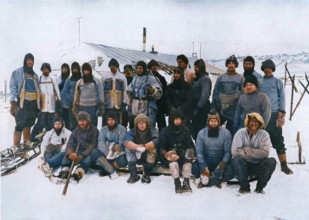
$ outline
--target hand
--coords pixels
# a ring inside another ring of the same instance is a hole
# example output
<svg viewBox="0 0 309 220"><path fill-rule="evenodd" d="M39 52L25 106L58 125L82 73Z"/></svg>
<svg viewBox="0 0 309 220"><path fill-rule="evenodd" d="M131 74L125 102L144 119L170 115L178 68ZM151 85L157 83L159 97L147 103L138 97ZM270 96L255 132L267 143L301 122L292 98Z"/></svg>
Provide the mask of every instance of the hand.
<svg viewBox="0 0 309 220"><path fill-rule="evenodd" d="M286 113L284 112L279 111L277 114L276 127L282 127L285 123L285 117Z"/></svg>
<svg viewBox="0 0 309 220"><path fill-rule="evenodd" d="M200 175L200 179L203 185L207 185L209 183L209 179L210 173L207 167L206 167L202 173Z"/></svg>
<svg viewBox="0 0 309 220"><path fill-rule="evenodd" d="M209 177L210 176L210 172L207 167L206 167L200 175L201 176L205 176Z"/></svg>
<svg viewBox="0 0 309 220"><path fill-rule="evenodd" d="M146 148L143 146L138 146L136 150L142 153L145 152Z"/></svg>
<svg viewBox="0 0 309 220"><path fill-rule="evenodd" d="M180 158L179 157L176 152L177 151L169 151L164 154L164 158L169 161L176 161Z"/></svg>
<svg viewBox="0 0 309 220"><path fill-rule="evenodd" d="M217 171L217 169L220 170L224 170L226 166L226 163L222 161L221 161L216 168Z"/></svg>
<svg viewBox="0 0 309 220"><path fill-rule="evenodd" d="M120 145L117 144L113 146L112 150L115 151L121 152L122 149L121 149Z"/></svg>
<svg viewBox="0 0 309 220"><path fill-rule="evenodd" d="M14 117L16 117L18 112L18 110L17 105L15 101L11 101L10 114Z"/></svg>
<svg viewBox="0 0 309 220"><path fill-rule="evenodd" d="M149 84L146 88L147 92L150 94L154 94L156 90L155 88L152 88Z"/></svg>
<svg viewBox="0 0 309 220"><path fill-rule="evenodd" d="M75 160L74 161L78 159L78 157L76 153L70 153L69 155L69 159L71 160Z"/></svg>
<svg viewBox="0 0 309 220"><path fill-rule="evenodd" d="M185 158L190 160L193 159L194 155L194 150L192 149L187 149L185 154Z"/></svg>
<svg viewBox="0 0 309 220"><path fill-rule="evenodd" d="M75 162L76 164L80 162L83 158L83 156L82 155L78 155L76 161Z"/></svg>

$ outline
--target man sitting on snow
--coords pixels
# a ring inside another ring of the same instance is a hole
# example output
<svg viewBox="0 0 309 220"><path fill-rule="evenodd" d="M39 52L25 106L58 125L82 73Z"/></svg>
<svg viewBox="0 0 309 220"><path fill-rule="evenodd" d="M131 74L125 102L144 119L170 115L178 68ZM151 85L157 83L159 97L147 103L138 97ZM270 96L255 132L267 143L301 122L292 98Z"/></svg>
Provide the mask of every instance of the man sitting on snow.
<svg viewBox="0 0 309 220"><path fill-rule="evenodd" d="M245 121L245 127L238 130L234 137L232 144L232 154L234 157L231 163L236 176L239 182L240 186L239 193L250 193L250 185L247 177L251 174L255 174L257 176L258 180L255 192L260 193L264 193L263 189L266 185L275 169L276 164L276 160L273 158L268 158L270 150L271 144L270 138L268 133L263 129L265 126L264 121L260 114L256 113L247 114Z"/></svg>
<svg viewBox="0 0 309 220"><path fill-rule="evenodd" d="M137 182L140 178L137 172L136 163L139 162L143 164L144 172L142 178L142 183L147 183L147 184L151 182L150 175L152 168L155 163L157 156L156 152L156 148L159 143L159 137L157 129L152 127L149 118L143 114L139 114L134 120L135 127L130 130L125 137L125 141L124 144L126 148L126 155L128 162L129 169L130 175L129 179L126 181L129 183L133 183Z"/></svg>
<svg viewBox="0 0 309 220"><path fill-rule="evenodd" d="M59 174L60 178L66 179L69 173L69 168L73 160L78 166L74 173L72 177L78 182L88 170L91 163L91 152L97 148L98 138L99 132L97 128L90 123L90 115L86 112L83 111L79 112L77 117L78 125L76 129L72 133L67 144L66 154L62 162L62 170ZM76 151L76 147L79 147L77 153Z"/></svg>
<svg viewBox="0 0 309 220"><path fill-rule="evenodd" d="M44 136L43 140L41 144L41 149L44 159L49 165L51 168L55 168L61 165L63 159L65 155L65 151L67 143L71 134L71 131L65 128L64 125L63 120L62 118L57 116L54 120L53 125L53 129L47 132Z"/></svg>

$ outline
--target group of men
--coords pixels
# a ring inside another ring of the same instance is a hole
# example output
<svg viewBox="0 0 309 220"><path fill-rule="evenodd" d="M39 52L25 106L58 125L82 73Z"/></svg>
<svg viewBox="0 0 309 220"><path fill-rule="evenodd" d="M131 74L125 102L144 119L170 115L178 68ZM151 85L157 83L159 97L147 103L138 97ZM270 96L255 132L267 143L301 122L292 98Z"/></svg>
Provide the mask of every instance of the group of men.
<svg viewBox="0 0 309 220"><path fill-rule="evenodd" d="M117 178L119 169L128 166L130 176L127 182L134 183L140 180L136 164L143 164L142 183L151 183L150 175L153 167L158 162L169 167L174 180L176 193L191 191L189 178L193 175L200 178L199 188L214 185L221 187L236 175L241 187L239 191L243 193L251 192L247 177L252 174L258 177L256 192L262 193L274 170L276 163L275 159L268 157L271 145L276 149L281 165L281 170L288 175L293 173L287 165L282 128L284 123L285 109L284 89L281 80L273 76L275 65L271 60L263 61L261 69L264 73L263 77L254 70L255 62L251 55L244 59L244 74L237 74L238 61L234 55L226 59L227 72L218 77L213 90L212 102L210 102L212 83L206 70L206 64L201 58L194 63L194 70L189 69L188 58L181 54L177 58L178 67L174 69L172 81L168 86L165 79L158 71L159 63L153 59L147 64L143 61L136 62L136 77L132 76L134 68L130 65L124 65L124 74L119 72L119 62L112 58L109 63L110 72L99 79L93 76L91 64L85 63L81 66L75 61L71 66L72 75L68 64L62 64L60 77L56 81L50 76L51 68L48 63L43 63L41 68L42 76L38 77L33 70L34 58L33 54L26 54L23 66L12 73L10 84L11 96L11 114L15 117L14 146L20 144L22 134L26 143L35 140L37 134L44 129L49 132L45 134L41 147L44 158L52 169L61 166L60 177L67 178L70 165L73 161L78 165L73 175L74 180L79 181L91 166L98 165L102 170L102 174L109 175L111 179ZM102 127L99 132L98 128L98 116L102 116ZM169 115L168 126L165 119ZM127 133L127 124L131 129ZM183 179L182 185L180 179L181 175Z"/></svg>

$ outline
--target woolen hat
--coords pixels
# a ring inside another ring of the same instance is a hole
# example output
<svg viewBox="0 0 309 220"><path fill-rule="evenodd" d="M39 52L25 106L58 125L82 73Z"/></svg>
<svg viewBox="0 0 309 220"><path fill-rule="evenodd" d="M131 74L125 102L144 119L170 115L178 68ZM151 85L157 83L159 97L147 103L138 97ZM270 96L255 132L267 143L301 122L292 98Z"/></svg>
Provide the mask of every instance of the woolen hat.
<svg viewBox="0 0 309 220"><path fill-rule="evenodd" d="M274 73L276 69L276 67L274 63L271 59L269 59L263 62L262 63L261 69L263 72L265 68L271 68L273 71Z"/></svg>
<svg viewBox="0 0 309 220"><path fill-rule="evenodd" d="M113 58L109 61L108 67L109 65L109 67L114 66L118 68L119 68L119 64L117 60Z"/></svg>
<svg viewBox="0 0 309 220"><path fill-rule="evenodd" d="M185 55L181 54L182 55L178 55L176 61L178 60L182 60L184 63L188 64L188 59Z"/></svg>
<svg viewBox="0 0 309 220"><path fill-rule="evenodd" d="M239 64L235 55L234 55L230 56L230 57L226 59L225 65L227 68L227 65L231 62L232 62L236 65L236 69L237 68Z"/></svg>
<svg viewBox="0 0 309 220"><path fill-rule="evenodd" d="M258 88L259 87L258 83L258 79L253 75L248 75L245 79L243 86L245 87L248 82L253 84Z"/></svg>

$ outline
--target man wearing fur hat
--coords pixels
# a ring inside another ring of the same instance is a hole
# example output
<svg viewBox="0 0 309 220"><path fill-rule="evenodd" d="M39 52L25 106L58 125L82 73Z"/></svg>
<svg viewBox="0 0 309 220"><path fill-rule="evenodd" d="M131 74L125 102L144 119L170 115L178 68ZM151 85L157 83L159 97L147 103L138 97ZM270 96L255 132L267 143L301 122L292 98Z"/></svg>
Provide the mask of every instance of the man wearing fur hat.
<svg viewBox="0 0 309 220"><path fill-rule="evenodd" d="M124 74L127 80L127 86L131 83L134 77L133 78L133 73L134 69L133 69L132 65L131 65L128 64L124 66ZM129 122L129 118L127 109L126 107L122 113L122 124L124 127L128 127L127 126ZM134 127L134 125L131 126Z"/></svg>
<svg viewBox="0 0 309 220"><path fill-rule="evenodd" d="M189 129L191 117L192 114L193 92L191 84L190 84L184 80L184 73L182 68L178 67L177 66L174 70L173 78L174 78L173 82L169 85L167 86L166 105L167 110L168 114L176 110L181 111L184 116L184 120L183 122Z"/></svg>
<svg viewBox="0 0 309 220"><path fill-rule="evenodd" d="M141 182L148 184L151 182L150 175L153 166L154 166L157 157L156 150L159 144L159 137L158 132L156 128L152 127L149 118L144 114L139 114L134 120L135 127L133 128L126 134L124 144L126 148L126 155L130 174L130 178L126 181L131 184L137 182L141 177L137 174L137 170L136 166L137 162L142 164L144 170Z"/></svg>
<svg viewBox="0 0 309 220"><path fill-rule="evenodd" d="M197 158L200 170L200 179L199 188L206 186L216 185L220 187L221 179L224 173L227 164L231 158L231 151L232 137L231 133L227 129L220 126L220 118L219 114L215 112L210 112L212 113L208 114L207 126L199 132L196 142L196 148ZM227 182L223 177L222 182Z"/></svg>
<svg viewBox="0 0 309 220"><path fill-rule="evenodd" d="M262 75L258 73L254 70L255 65L255 61L253 57L252 56L248 56L244 59L243 64L244 72L243 77L245 78L250 75L254 75L258 80L262 78Z"/></svg>
<svg viewBox="0 0 309 220"><path fill-rule="evenodd" d="M258 179L256 188L254 192L260 193L264 193L263 189L264 189L271 177L271 176L275 169L276 164L276 160L273 158L268 158L270 150L271 144L270 138L268 132L262 129L266 127L263 119L260 114L256 113L247 114L245 122L245 127L238 130L234 136L232 144L232 154L233 158L231 163L235 174L239 182L240 186L239 193L250 193L250 185L248 179L248 175L256 175Z"/></svg>
<svg viewBox="0 0 309 220"><path fill-rule="evenodd" d="M91 125L97 126L97 119L99 115L104 115L105 104L104 101L104 94L102 86L101 81L92 75L92 66L88 63L83 63L82 69L83 77L76 84L75 92L74 97L73 108L72 110L76 118L79 111L85 111L89 113L91 120Z"/></svg>
<svg viewBox="0 0 309 220"><path fill-rule="evenodd" d="M64 125L63 119L61 117L57 116L54 120L53 125L53 129L49 131L44 135L43 140L41 144L41 151L45 161L49 164L49 167L54 168L60 166L65 155L66 146L68 141L71 134L71 131L65 128Z"/></svg>
<svg viewBox="0 0 309 220"><path fill-rule="evenodd" d="M61 101L59 88L58 87L56 81L50 76L51 68L50 64L48 63L43 63L41 67L42 75L39 79L40 99L41 100L40 105L41 112L39 113L37 121L31 132L31 139L34 140L36 135L37 135L45 128L46 131L52 130L53 126L53 121L55 117L56 105L56 100Z"/></svg>
<svg viewBox="0 0 309 220"><path fill-rule="evenodd" d="M10 101L11 105L10 112L15 119L16 124L14 133L13 142L15 147L20 144L22 132L24 137L24 142L28 142L31 141L30 132L31 127L34 125L37 114L40 108L40 98L38 82L38 78L37 74L33 71L34 57L31 53L25 55L23 66L13 71L10 81L10 92L11 96Z"/></svg>
<svg viewBox="0 0 309 220"><path fill-rule="evenodd" d="M170 113L169 120L169 126L163 129L160 135L160 152L166 161L167 159L171 172L171 174L174 180L176 193L186 192L191 191L189 180L191 174L192 166L192 162L194 155L194 146L189 129L183 124L184 116L181 111L176 110ZM182 187L181 186L179 171L179 165L182 169L182 175L184 179Z"/></svg>
<svg viewBox="0 0 309 220"><path fill-rule="evenodd" d="M166 111L166 95L167 83L165 79L157 70L159 65L157 61L155 60L150 60L150 62L148 64L149 74L153 75L156 79L162 89L162 96L156 102L158 109L156 116L156 121L158 125L159 133L165 127L166 127L165 115Z"/></svg>
<svg viewBox="0 0 309 220"><path fill-rule="evenodd" d="M122 126L122 125L118 123L118 116L116 112L111 111L106 114L107 121L107 125L102 128L99 135L98 144L98 148L93 150L92 154L92 158L102 169L103 173L109 174L111 179L114 179L118 177L118 174L116 170L127 165L127 161L125 153L125 149L123 145L124 139L127 132L126 128Z"/></svg>
<svg viewBox="0 0 309 220"><path fill-rule="evenodd" d="M127 87L127 81L125 76L118 71L119 67L119 63L116 59L112 58L109 63L110 72L109 72L104 76L103 81L104 94L105 104L105 115L103 118L103 125L107 125L107 120L106 115L107 113L112 111L116 113L117 113L118 117L117 122L118 120L121 125L122 121L122 113L125 109L127 104L127 97L126 93Z"/></svg>
<svg viewBox="0 0 309 220"><path fill-rule="evenodd" d="M160 99L162 95L162 89L160 85L157 81L155 77L147 72L147 66L145 62L139 61L136 66L137 76L133 79L132 83L128 87L127 92L129 101L128 110L131 122L130 125L134 124L133 121L136 116L140 114L144 114L148 116L150 120L152 126L155 126L156 120L156 114L158 110L156 103L156 100Z"/></svg>
<svg viewBox="0 0 309 220"><path fill-rule="evenodd" d="M267 60L263 62L261 68L265 75L260 81L260 91L264 92L268 96L270 100L271 106L271 117L269 122L266 127L266 130L269 134L271 139L272 145L275 148L281 163L281 170L286 174L293 174L293 171L287 166L286 151L284 140L282 133L282 128L285 122L285 94L283 84L281 80L273 76L273 72L275 72L275 63L271 60Z"/></svg>
<svg viewBox="0 0 309 220"><path fill-rule="evenodd" d="M71 66L72 74L71 76L66 79L63 89L61 92L61 97L62 107L68 109L69 113L69 122L70 120L69 129L72 131L76 128L77 124L77 122L72 110L73 109L73 105L75 90L76 85L77 81L81 79L80 65L76 62L73 62Z"/></svg>
<svg viewBox="0 0 309 220"><path fill-rule="evenodd" d="M76 129L72 133L67 144L65 156L62 162L62 169L59 174L60 178L66 179L69 173L69 168L73 160L78 166L74 173L72 177L78 182L88 170L92 160L91 154L93 150L97 148L99 132L97 128L91 124L90 115L84 111L80 111L77 117L78 125ZM77 146L79 146L78 150L76 153Z"/></svg>
<svg viewBox="0 0 309 220"><path fill-rule="evenodd" d="M238 101L234 119L233 129L234 133L239 129L243 127L244 127L244 122L247 114L252 112L256 112L260 114L263 118L265 125L267 125L269 121L271 113L271 107L269 98L262 92L258 91L259 86L258 81L256 77L252 75L250 75L245 79L244 86L246 93L241 96Z"/></svg>
<svg viewBox="0 0 309 220"><path fill-rule="evenodd" d="M187 57L184 55L182 54L177 56L176 60L178 64L178 68L179 66L184 72L184 80L191 84L194 82L194 78L196 77L194 70L190 69L188 66L189 62ZM172 81L173 83L173 79L172 77Z"/></svg>
<svg viewBox="0 0 309 220"><path fill-rule="evenodd" d="M238 62L234 54L226 60L225 65L227 68L227 72L221 75L217 78L213 92L213 96L212 98L213 102L212 105L215 110L220 113L220 117L221 125L227 122L226 127L232 134L233 130L233 122L236 108L238 100L243 91L243 77L235 71L238 66Z"/></svg>

